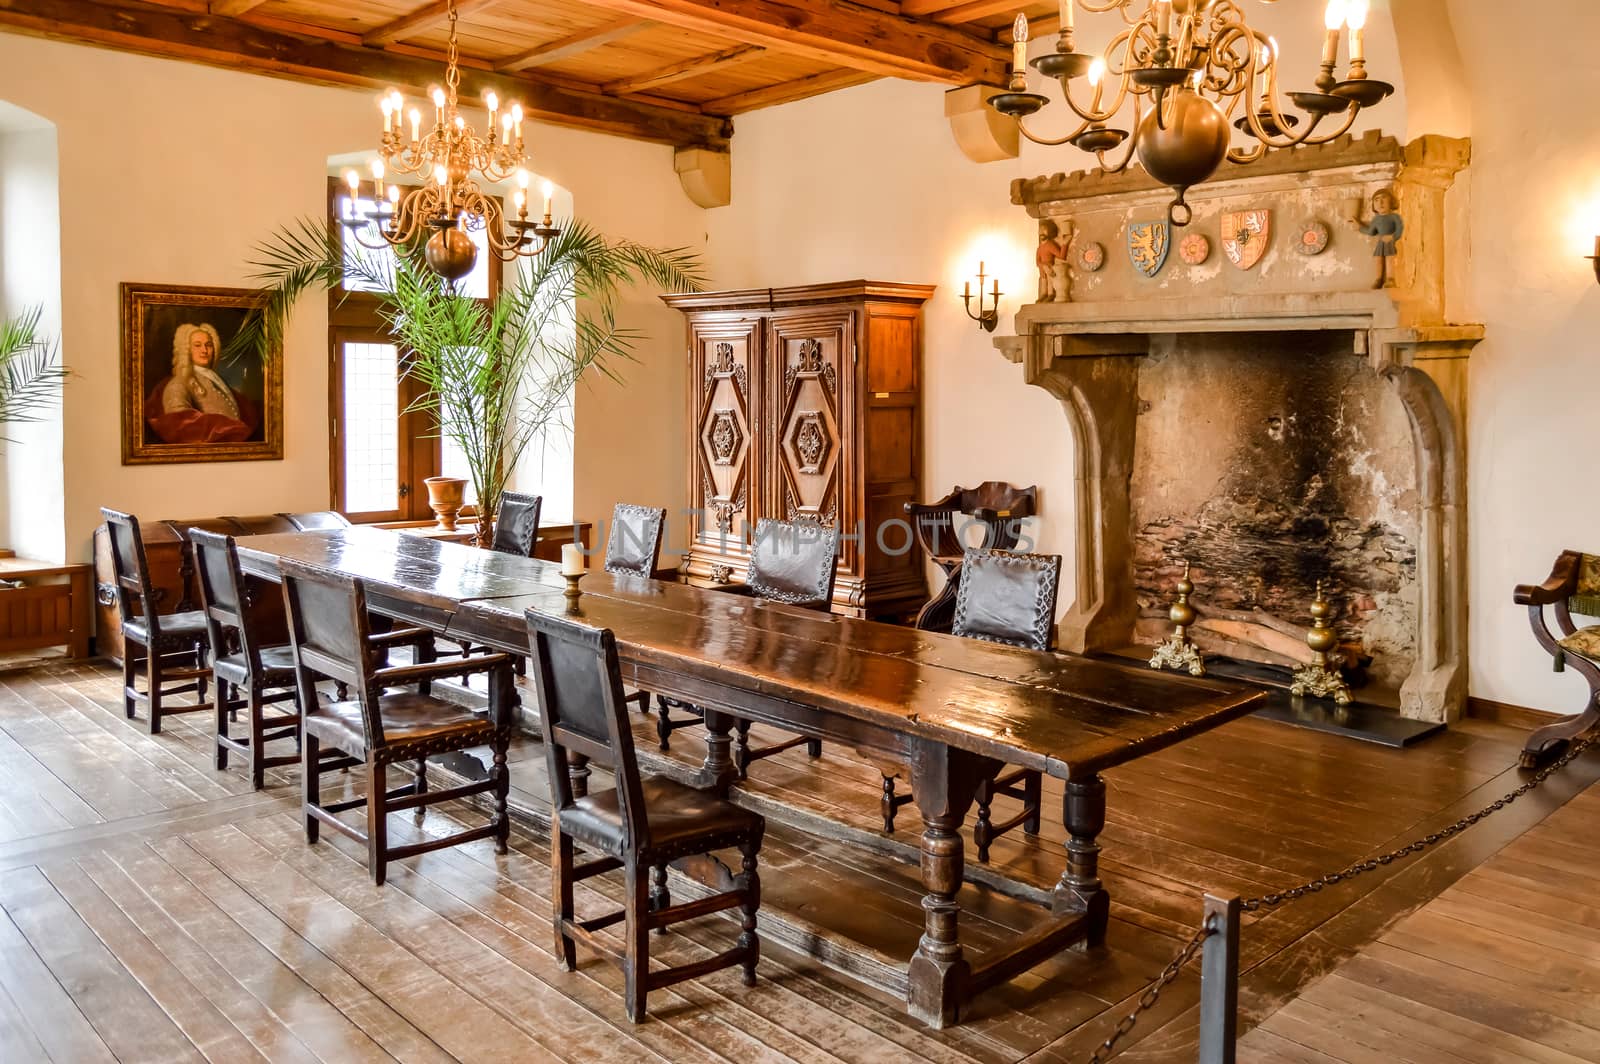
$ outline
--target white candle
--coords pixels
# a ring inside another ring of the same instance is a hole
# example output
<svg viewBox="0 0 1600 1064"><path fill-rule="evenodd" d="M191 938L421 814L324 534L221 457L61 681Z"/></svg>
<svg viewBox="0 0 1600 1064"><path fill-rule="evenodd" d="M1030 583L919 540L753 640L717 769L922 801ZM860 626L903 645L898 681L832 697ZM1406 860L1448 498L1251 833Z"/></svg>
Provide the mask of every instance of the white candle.
<svg viewBox="0 0 1600 1064"><path fill-rule="evenodd" d="M1012 71L1013 79L1021 79L1026 77L1026 47L1029 34L1028 22L1024 14L1018 13L1013 25L1013 48Z"/></svg>
<svg viewBox="0 0 1600 1064"><path fill-rule="evenodd" d="M1323 65L1331 65L1337 62L1338 43L1341 29L1345 20L1345 7L1344 0L1329 0L1325 13L1326 34L1322 59Z"/></svg>
<svg viewBox="0 0 1600 1064"><path fill-rule="evenodd" d="M414 143L420 139L420 124L421 114L418 108L412 107L409 113L411 132L411 141Z"/></svg>
<svg viewBox="0 0 1600 1064"><path fill-rule="evenodd" d="M1170 0L1157 0L1156 4L1157 26L1157 33L1161 36L1169 36L1172 7Z"/></svg>
<svg viewBox="0 0 1600 1064"><path fill-rule="evenodd" d="M1070 32L1074 27L1074 0L1061 0L1059 7L1061 30Z"/></svg>
<svg viewBox="0 0 1600 1064"><path fill-rule="evenodd" d="M542 187L544 203L543 209L545 217L549 217L552 209L553 185L550 181L545 181Z"/></svg>
<svg viewBox="0 0 1600 1064"><path fill-rule="evenodd" d="M492 90L486 94L486 104L488 112L488 134L491 138L494 135L497 118L496 114L499 102L496 94Z"/></svg>
<svg viewBox="0 0 1600 1064"><path fill-rule="evenodd" d="M1361 63L1364 59L1364 29L1369 9L1369 0L1349 0L1346 12L1346 20L1350 30L1350 58L1353 63Z"/></svg>
<svg viewBox="0 0 1600 1064"><path fill-rule="evenodd" d="M561 559L561 574L565 576L581 575L586 571L584 558L581 546L575 543L562 544Z"/></svg>

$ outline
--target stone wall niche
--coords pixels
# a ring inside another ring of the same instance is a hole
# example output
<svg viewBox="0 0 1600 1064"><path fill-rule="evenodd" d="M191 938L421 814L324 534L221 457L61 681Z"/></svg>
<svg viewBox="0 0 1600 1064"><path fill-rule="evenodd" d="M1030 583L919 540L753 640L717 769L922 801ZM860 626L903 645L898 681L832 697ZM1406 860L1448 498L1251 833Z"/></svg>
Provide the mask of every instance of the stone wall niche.
<svg viewBox="0 0 1600 1064"><path fill-rule="evenodd" d="M1358 696L1397 705L1410 718L1447 721L1460 715L1466 697L1465 412L1467 359L1483 328L1445 321L1445 193L1470 156L1467 141L1428 136L1406 145L1374 134L1318 147L1276 152L1189 191L1195 221L1171 232L1166 264L1151 277L1136 268L1128 250L1130 226L1164 219L1169 193L1142 173L1057 175L1013 183L1013 200L1062 234L1070 275L1053 300L1025 305L1015 317L1016 335L995 340L1003 355L1022 366L1025 380L1058 397L1075 439L1076 598L1061 622L1062 647L1079 652L1111 652L1158 638L1161 610L1183 557L1197 565L1201 617L1223 622L1199 637L1208 651L1246 660L1275 661L1272 631L1305 624L1309 588L1320 575L1334 582L1341 632L1373 655L1372 684ZM1388 287L1374 289L1373 241L1359 231L1380 188L1394 191L1405 224ZM1225 215L1270 211L1266 251L1248 270L1233 264L1221 247ZM1210 244L1204 262L1185 262L1178 243L1196 233ZM1320 254L1306 254L1299 245L1306 230L1328 234ZM1085 265L1095 244L1104 250L1102 267Z"/></svg>

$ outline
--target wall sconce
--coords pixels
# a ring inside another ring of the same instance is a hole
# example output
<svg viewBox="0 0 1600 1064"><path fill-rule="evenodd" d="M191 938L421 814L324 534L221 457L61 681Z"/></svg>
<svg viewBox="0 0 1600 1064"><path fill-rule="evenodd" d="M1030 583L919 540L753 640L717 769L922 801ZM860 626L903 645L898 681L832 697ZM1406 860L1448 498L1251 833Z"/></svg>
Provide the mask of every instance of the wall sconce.
<svg viewBox="0 0 1600 1064"><path fill-rule="evenodd" d="M990 308L984 309L986 295L983 290L985 278L984 262L980 261L978 273L978 313L974 314L971 307L971 281L964 282L963 300L967 315L978 323L986 332L993 332L998 322L998 302L1002 293L998 287L998 278L994 279L992 293L988 294L991 302Z"/></svg>
<svg viewBox="0 0 1600 1064"><path fill-rule="evenodd" d="M1600 234L1595 237L1595 253L1586 257L1593 265L1596 276L1597 283L1600 283Z"/></svg>

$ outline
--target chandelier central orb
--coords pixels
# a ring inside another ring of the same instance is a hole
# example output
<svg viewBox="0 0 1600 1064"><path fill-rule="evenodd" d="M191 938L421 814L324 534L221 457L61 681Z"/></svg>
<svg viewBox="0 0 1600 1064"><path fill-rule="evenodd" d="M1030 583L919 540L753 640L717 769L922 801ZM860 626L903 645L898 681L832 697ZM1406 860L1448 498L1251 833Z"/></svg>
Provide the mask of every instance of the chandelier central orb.
<svg viewBox="0 0 1600 1064"><path fill-rule="evenodd" d="M1013 60L1009 90L991 97L990 106L1015 120L1027 140L1052 146L1070 143L1094 156L1101 172L1120 173L1136 158L1152 177L1173 189L1168 220L1181 227L1193 218L1186 190L1207 180L1225 160L1249 164L1270 149L1325 143L1345 134L1363 108L1375 105L1393 92L1393 85L1367 77L1364 38L1370 0L1329 0L1325 13L1321 67L1312 91L1287 91L1288 110L1279 102L1277 41L1249 27L1238 0L1060 0L1060 29L1055 51L1033 59L1033 68L1059 82L1062 95L1078 125L1058 138L1035 135L1024 121L1050 103L1049 97L1027 91L1027 19L1019 13L1013 27ZM1098 56L1076 50L1076 9L1092 14L1117 12L1125 25ZM1349 29L1349 68L1343 81L1336 76L1341 39ZM1256 140L1247 148L1230 148L1230 124ZM1074 96L1074 82L1087 81L1087 103ZM1110 154L1125 145L1119 158Z"/></svg>
<svg viewBox="0 0 1600 1064"><path fill-rule="evenodd" d="M366 182L357 170L347 170L344 176L352 201L351 217L342 220L361 245L376 251L392 245L411 245L431 230L424 247L424 260L437 275L453 281L472 272L479 252L468 232L484 232L488 249L501 261L537 255L560 230L551 223L552 184L544 182L542 219L530 220L528 207L529 163L524 151L522 106L515 102L503 111L493 90L483 96L489 119L484 135L478 135L458 112L458 65L456 0L446 0L449 30L445 86L429 90L435 122L424 132L421 110L413 105L407 113L404 97L392 88L379 97L384 126L378 157L370 162L372 211L360 207ZM498 197L481 191L474 174L489 184L515 180L511 213L504 210ZM403 188L385 178L417 174L423 183Z"/></svg>

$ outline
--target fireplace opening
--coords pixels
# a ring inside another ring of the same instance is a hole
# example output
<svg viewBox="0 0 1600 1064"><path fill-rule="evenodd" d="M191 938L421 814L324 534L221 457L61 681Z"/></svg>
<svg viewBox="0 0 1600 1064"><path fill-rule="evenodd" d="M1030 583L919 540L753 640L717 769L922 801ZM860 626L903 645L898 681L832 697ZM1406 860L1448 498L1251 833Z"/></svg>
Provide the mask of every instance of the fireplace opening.
<svg viewBox="0 0 1600 1064"><path fill-rule="evenodd" d="M1138 644L1155 644L1168 633L1166 611L1185 562L1191 566L1200 619L1192 634L1207 656L1288 671L1310 657L1303 638L1318 580L1323 580L1341 642L1366 663L1362 700L1395 706L1417 659L1419 502L1414 444L1404 405L1392 386L1351 350L1350 334L1337 331L1188 334L1156 337L1138 373L1138 403L1130 496Z"/></svg>

